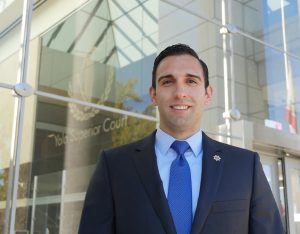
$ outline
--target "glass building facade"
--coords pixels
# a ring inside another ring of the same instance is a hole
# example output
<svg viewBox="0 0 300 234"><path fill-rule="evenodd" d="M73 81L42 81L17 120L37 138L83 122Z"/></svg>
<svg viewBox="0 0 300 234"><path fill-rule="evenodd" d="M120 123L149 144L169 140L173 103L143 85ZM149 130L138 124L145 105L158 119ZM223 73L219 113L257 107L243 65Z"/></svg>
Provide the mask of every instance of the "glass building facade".
<svg viewBox="0 0 300 234"><path fill-rule="evenodd" d="M209 78L214 90L213 100L209 108L205 109L202 129L215 139L259 152L264 170L279 208L287 233L300 234L300 0L141 0L34 0L30 1L12 0L0 0L0 187L0 233L77 233L81 211L88 183L101 150L131 142L145 136L154 130L159 122L157 111L152 105L148 95L154 58L159 51L171 44L185 43L191 46L208 65L210 73Z"/></svg>

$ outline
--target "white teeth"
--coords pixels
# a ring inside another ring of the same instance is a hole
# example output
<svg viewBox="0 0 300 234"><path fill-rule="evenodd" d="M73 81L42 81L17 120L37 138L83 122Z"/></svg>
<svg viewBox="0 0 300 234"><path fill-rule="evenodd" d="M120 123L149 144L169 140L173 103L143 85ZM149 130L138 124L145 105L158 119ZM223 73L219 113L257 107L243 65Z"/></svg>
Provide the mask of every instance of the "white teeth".
<svg viewBox="0 0 300 234"><path fill-rule="evenodd" d="M179 110L183 110L188 109L188 106L173 106L174 109Z"/></svg>

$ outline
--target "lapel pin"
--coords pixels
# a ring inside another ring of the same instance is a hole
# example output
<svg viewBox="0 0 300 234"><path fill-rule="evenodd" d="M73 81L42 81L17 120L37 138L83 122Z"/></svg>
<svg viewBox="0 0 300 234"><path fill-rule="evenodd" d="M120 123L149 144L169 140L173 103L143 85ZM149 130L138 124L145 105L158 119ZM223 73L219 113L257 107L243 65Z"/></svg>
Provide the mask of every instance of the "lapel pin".
<svg viewBox="0 0 300 234"><path fill-rule="evenodd" d="M219 160L220 162L221 158L219 155L215 155L214 154L213 159L218 162Z"/></svg>

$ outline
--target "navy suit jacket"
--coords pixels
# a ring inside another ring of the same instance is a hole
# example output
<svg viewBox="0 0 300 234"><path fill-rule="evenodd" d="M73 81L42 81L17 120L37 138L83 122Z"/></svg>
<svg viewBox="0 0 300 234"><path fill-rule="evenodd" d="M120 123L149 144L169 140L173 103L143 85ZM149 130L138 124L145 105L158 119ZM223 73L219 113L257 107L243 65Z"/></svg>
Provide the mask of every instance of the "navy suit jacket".
<svg viewBox="0 0 300 234"><path fill-rule="evenodd" d="M155 137L155 132L149 136L139 141L102 152L87 191L79 229L79 234L176 234L176 232L157 167L154 145ZM280 234L284 233L278 209L265 176L257 153L218 142L209 138L203 132L203 156L201 190L192 227L191 234ZM214 160L213 155L217 155L222 159L219 161Z"/></svg>

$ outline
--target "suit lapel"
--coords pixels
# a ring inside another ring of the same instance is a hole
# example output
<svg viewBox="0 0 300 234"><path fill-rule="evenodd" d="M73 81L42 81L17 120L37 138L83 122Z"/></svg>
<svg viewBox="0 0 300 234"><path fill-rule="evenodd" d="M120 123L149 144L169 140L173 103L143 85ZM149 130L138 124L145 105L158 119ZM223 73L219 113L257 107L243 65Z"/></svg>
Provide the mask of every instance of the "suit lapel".
<svg viewBox="0 0 300 234"><path fill-rule="evenodd" d="M175 226L174 226L172 218L162 184L159 174L156 160L155 155L154 145L155 137L155 131L153 134L141 141L141 143L136 149L136 153L132 157L136 167L138 173L144 187L149 197L153 207L157 215L160 219L163 226L167 234L176 234Z"/></svg>
<svg viewBox="0 0 300 234"><path fill-rule="evenodd" d="M222 151L218 148L218 144L216 142L209 138L203 133L203 151L202 172L202 176L201 180L200 193L197 205L196 213L195 214L191 234L199 234L209 213L215 194L218 189L219 182L222 174L222 171L225 159L222 155ZM215 154L221 158L220 161L215 160L217 157L214 158Z"/></svg>

